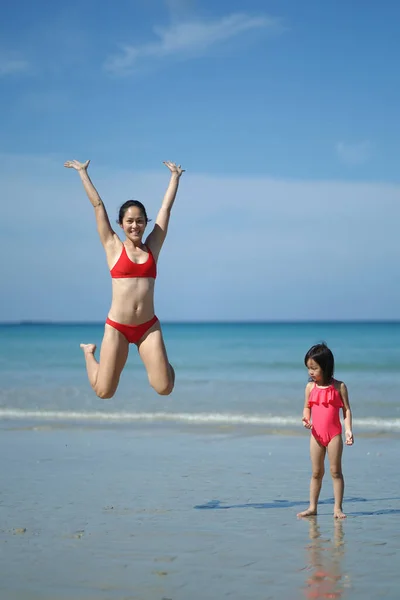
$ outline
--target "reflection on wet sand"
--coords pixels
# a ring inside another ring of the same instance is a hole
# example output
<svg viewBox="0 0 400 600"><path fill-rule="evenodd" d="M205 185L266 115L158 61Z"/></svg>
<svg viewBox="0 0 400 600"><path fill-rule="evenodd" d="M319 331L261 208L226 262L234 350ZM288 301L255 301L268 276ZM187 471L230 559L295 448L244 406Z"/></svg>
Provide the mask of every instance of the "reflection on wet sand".
<svg viewBox="0 0 400 600"><path fill-rule="evenodd" d="M341 598L344 592L349 590L350 584L348 575L342 572L342 562L345 555L345 546L343 526L343 521L337 519L333 523L334 529L332 538L326 537L322 537L320 527L316 517L306 519L309 521L309 530L310 544L306 546L308 557L308 563L306 569L308 574L311 570L311 575L307 574L304 589L305 598L314 600L325 599L334 599Z"/></svg>

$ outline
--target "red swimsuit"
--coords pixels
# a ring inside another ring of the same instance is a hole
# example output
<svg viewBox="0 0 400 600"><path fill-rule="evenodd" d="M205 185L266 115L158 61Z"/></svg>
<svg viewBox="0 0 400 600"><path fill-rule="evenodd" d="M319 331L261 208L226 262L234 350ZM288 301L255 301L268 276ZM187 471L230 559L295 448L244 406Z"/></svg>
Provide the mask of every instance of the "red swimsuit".
<svg viewBox="0 0 400 600"><path fill-rule="evenodd" d="M110 273L112 278L151 278L155 279L157 274L156 265L154 258L149 248L147 248L149 256L145 263L139 264L132 261L127 254L124 243L121 254ZM123 334L129 343L133 343L137 344L145 334L158 320L154 315L153 318L146 322L138 325L128 325L119 323L107 318L106 323Z"/></svg>
<svg viewBox="0 0 400 600"><path fill-rule="evenodd" d="M315 439L321 444L326 447L333 438L342 433L342 429L339 412L344 405L340 393L333 384L325 388L317 387L315 383L309 395L309 407L311 408L312 424L312 428L311 432Z"/></svg>
<svg viewBox="0 0 400 600"><path fill-rule="evenodd" d="M111 278L135 278L139 277L156 278L157 273L156 270L156 264L153 256L149 248L147 248L149 256L146 262L141 264L136 263L131 260L127 254L124 243L121 254L114 267L110 270Z"/></svg>

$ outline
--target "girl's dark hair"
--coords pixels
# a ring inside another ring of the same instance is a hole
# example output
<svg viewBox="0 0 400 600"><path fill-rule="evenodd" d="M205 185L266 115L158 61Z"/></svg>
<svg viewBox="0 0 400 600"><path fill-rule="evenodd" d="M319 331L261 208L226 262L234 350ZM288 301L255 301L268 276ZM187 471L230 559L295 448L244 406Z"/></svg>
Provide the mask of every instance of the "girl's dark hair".
<svg viewBox="0 0 400 600"><path fill-rule="evenodd" d="M127 210L131 207L136 207L140 209L143 214L146 224L150 221L148 219L146 210L144 206L140 201L134 200L128 200L120 207L118 217L118 224L122 224L123 219Z"/></svg>
<svg viewBox="0 0 400 600"><path fill-rule="evenodd" d="M327 384L332 380L334 372L334 357L332 352L325 343L321 343L313 346L309 349L305 356L304 361L306 367L309 359L313 360L319 365L322 370L324 379L324 383Z"/></svg>

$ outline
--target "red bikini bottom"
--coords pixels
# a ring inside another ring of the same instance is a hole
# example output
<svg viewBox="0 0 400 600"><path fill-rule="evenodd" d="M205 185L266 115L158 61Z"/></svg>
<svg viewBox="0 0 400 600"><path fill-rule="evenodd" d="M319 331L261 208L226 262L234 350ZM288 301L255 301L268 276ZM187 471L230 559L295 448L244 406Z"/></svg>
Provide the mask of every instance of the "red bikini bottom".
<svg viewBox="0 0 400 600"><path fill-rule="evenodd" d="M137 344L145 334L159 319L155 316L147 322L137 325L131 325L121 324L117 322L113 321L107 318L105 323L122 333L129 343L133 343Z"/></svg>

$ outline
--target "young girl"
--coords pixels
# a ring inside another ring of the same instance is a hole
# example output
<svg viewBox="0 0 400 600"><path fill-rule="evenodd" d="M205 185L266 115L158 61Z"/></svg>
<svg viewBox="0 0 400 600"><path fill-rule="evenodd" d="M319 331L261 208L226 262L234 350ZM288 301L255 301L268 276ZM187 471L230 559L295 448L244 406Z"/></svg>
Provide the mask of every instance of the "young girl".
<svg viewBox="0 0 400 600"><path fill-rule="evenodd" d="M175 377L174 370L168 360L160 324L154 312L154 288L157 271L157 261L167 234L171 211L177 192L180 178L184 170L173 162L163 162L171 173L170 181L152 230L143 242L148 220L145 207L138 200L129 200L122 205L119 211L118 223L125 236L125 241L121 240L111 226L105 207L87 172L90 160L84 163L74 160L65 162L65 167L75 169L78 173L94 210L99 236L104 248L112 280L112 301L105 327L99 362L95 358L96 344L80 344L84 353L89 381L97 396L104 399L112 397L116 392L121 374L127 360L130 344L135 344L147 371L149 382L158 394L167 395L173 391Z"/></svg>
<svg viewBox="0 0 400 600"><path fill-rule="evenodd" d="M352 431L352 416L349 403L347 387L344 383L333 378L334 368L334 358L330 349L324 344L318 344L310 348L304 359L311 380L307 385L305 391L305 402L302 422L307 429L311 429L310 451L312 467L312 476L310 486L310 505L308 509L298 514L298 517L307 517L317 514L317 506L323 478L325 456L327 451L330 464L330 470L333 482L334 500L334 518L341 519L346 517L342 510L342 505L344 490L344 482L341 463L343 447L342 430L339 413L342 408L344 417L346 445L352 445L354 441Z"/></svg>

